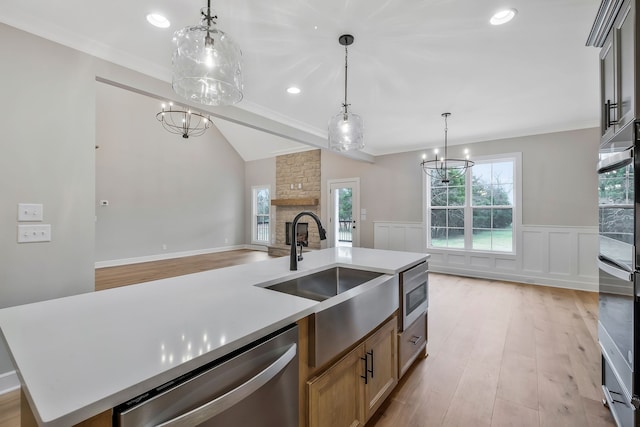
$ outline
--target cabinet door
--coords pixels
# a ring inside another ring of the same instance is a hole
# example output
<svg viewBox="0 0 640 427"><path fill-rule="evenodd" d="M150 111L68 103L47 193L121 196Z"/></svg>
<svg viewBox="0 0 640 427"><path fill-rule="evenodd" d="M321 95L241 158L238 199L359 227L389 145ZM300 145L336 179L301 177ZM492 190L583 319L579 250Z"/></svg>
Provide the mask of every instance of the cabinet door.
<svg viewBox="0 0 640 427"><path fill-rule="evenodd" d="M618 105L616 117L617 121L616 128L619 129L634 119L635 111L635 61L636 37L635 24L634 1L627 1L619 13L619 17L615 27L615 44L617 45L616 52L619 58L617 62L618 68L616 76L618 80L618 94L617 99Z"/></svg>
<svg viewBox="0 0 640 427"><path fill-rule="evenodd" d="M610 138L613 134L615 130L613 123L616 117L616 108L610 106L616 104L617 100L616 93L616 56L614 46L614 32L612 31L607 38L601 50L600 55L601 102L601 138L603 141Z"/></svg>
<svg viewBox="0 0 640 427"><path fill-rule="evenodd" d="M365 413L363 404L364 390L364 381L362 377L365 373L364 362L364 344L361 344L321 375L308 382L309 400L309 427L355 427L364 426L365 420Z"/></svg>
<svg viewBox="0 0 640 427"><path fill-rule="evenodd" d="M365 387L366 416L367 420L373 414L391 392L397 383L397 319L395 316L365 342L365 354L369 371L367 373L367 383Z"/></svg>

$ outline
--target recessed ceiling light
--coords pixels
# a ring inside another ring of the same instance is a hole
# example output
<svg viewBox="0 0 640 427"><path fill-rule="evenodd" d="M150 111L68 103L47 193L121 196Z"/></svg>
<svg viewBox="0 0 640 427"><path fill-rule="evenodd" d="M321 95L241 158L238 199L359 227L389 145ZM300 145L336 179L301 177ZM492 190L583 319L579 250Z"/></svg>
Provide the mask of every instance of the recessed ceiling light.
<svg viewBox="0 0 640 427"><path fill-rule="evenodd" d="M507 9L499 11L492 16L490 20L490 25L501 25L506 23L510 21L516 16L517 10L512 8L511 9Z"/></svg>
<svg viewBox="0 0 640 427"><path fill-rule="evenodd" d="M146 16L147 21L151 24L157 27L162 28L168 28L170 25L170 21L162 15L158 14L151 13Z"/></svg>
<svg viewBox="0 0 640 427"><path fill-rule="evenodd" d="M290 94L298 94L302 91L297 87L292 87L294 86L287 88L287 92Z"/></svg>

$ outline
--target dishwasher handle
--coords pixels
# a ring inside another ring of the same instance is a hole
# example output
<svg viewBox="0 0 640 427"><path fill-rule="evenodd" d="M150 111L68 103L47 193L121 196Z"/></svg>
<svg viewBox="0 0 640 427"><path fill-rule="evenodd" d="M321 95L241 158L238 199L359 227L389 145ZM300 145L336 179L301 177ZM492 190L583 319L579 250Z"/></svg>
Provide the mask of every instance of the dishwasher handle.
<svg viewBox="0 0 640 427"><path fill-rule="evenodd" d="M290 346L286 352L275 361L251 379L230 391L215 399L206 403L199 407L179 416L157 425L156 427L177 427L197 425L223 412L241 401L255 392L275 377L279 373L296 357L297 351L297 346L295 343Z"/></svg>

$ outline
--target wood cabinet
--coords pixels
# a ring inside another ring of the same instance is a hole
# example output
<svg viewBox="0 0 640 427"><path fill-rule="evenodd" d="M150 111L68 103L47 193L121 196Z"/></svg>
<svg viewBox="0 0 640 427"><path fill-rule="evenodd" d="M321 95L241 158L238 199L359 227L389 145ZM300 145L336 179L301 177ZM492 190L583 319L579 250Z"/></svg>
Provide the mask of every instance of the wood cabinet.
<svg viewBox="0 0 640 427"><path fill-rule="evenodd" d="M397 317L394 316L363 342L322 373L308 382L309 410L309 427L350 427L363 426L375 412L397 384L397 358L396 343Z"/></svg>
<svg viewBox="0 0 640 427"><path fill-rule="evenodd" d="M605 0L600 11L608 11L608 15L603 14L598 16L588 42L601 48L599 59L600 66L601 134L601 143L608 142L626 128L628 124L635 120L638 109L636 104L638 97L635 96L636 88L636 76L637 70L636 63L638 43L638 34L635 14L638 0Z"/></svg>

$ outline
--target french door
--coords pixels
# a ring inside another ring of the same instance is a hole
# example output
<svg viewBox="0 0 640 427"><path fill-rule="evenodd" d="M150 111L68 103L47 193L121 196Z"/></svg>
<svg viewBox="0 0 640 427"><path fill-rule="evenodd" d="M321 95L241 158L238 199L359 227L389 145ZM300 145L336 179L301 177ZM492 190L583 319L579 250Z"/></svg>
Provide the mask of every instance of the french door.
<svg viewBox="0 0 640 427"><path fill-rule="evenodd" d="M359 239L360 226L359 221L360 203L359 192L360 182L359 178L347 178L349 179L328 180L329 198L329 211L328 215L329 219L329 233L328 237L329 241L328 246L333 247L341 246L356 247L360 246Z"/></svg>

